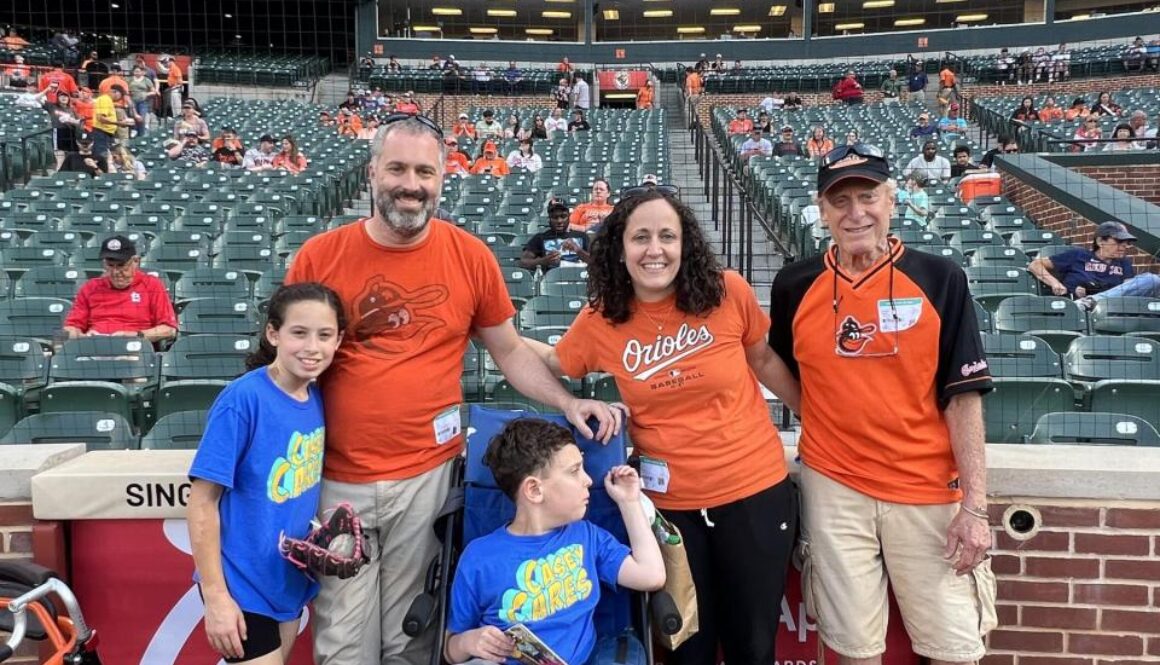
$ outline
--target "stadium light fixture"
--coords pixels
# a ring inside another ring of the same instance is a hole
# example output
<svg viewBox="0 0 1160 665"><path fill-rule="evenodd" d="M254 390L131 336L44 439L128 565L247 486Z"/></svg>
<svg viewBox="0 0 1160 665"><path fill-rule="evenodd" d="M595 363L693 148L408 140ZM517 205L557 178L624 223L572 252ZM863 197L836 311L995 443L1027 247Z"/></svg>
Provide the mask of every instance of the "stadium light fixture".
<svg viewBox="0 0 1160 665"><path fill-rule="evenodd" d="M956 22L961 23L985 21L988 17L988 13L974 13L970 14L964 14L956 17Z"/></svg>
<svg viewBox="0 0 1160 665"><path fill-rule="evenodd" d="M774 17L779 17L785 15L787 9L787 5L771 5L769 12L769 16Z"/></svg>
<svg viewBox="0 0 1160 665"><path fill-rule="evenodd" d="M700 34L705 32L705 28L701 26L682 26L677 28L678 34Z"/></svg>
<svg viewBox="0 0 1160 665"><path fill-rule="evenodd" d="M738 33L751 33L760 32L762 26L758 25L735 25L732 30Z"/></svg>
<svg viewBox="0 0 1160 665"><path fill-rule="evenodd" d="M473 34L496 34L498 30L493 27L470 27L469 32Z"/></svg>
<svg viewBox="0 0 1160 665"><path fill-rule="evenodd" d="M554 34L554 29L541 28L525 28L525 33L530 35L547 36Z"/></svg>
<svg viewBox="0 0 1160 665"><path fill-rule="evenodd" d="M514 9L489 9L485 12L488 16L497 17L513 17L517 16L517 11Z"/></svg>
<svg viewBox="0 0 1160 665"><path fill-rule="evenodd" d="M618 9L607 9L603 11L603 15L604 19L610 21L614 21L619 20L620 14Z"/></svg>
<svg viewBox="0 0 1160 665"><path fill-rule="evenodd" d="M671 17L673 14L673 10L647 10L642 13L645 18L660 18Z"/></svg>
<svg viewBox="0 0 1160 665"><path fill-rule="evenodd" d="M848 23L840 23L835 25L835 30L840 31L861 29L865 27L865 22L850 22Z"/></svg>
<svg viewBox="0 0 1160 665"><path fill-rule="evenodd" d="M563 19L570 19L573 14L569 11L546 10L541 13L542 18Z"/></svg>
<svg viewBox="0 0 1160 665"><path fill-rule="evenodd" d="M886 8L894 6L895 2L894 0L865 0L862 5L863 9L873 9Z"/></svg>
<svg viewBox="0 0 1160 665"><path fill-rule="evenodd" d="M460 16L463 12L461 8L441 7L435 7L431 9L431 14L439 16Z"/></svg>
<svg viewBox="0 0 1160 665"><path fill-rule="evenodd" d="M966 2L966 0L935 0L935 4L950 4L955 3Z"/></svg>
<svg viewBox="0 0 1160 665"><path fill-rule="evenodd" d="M741 10L737 8L732 8L720 7L710 9L710 15L715 16L736 16L741 14Z"/></svg>
<svg viewBox="0 0 1160 665"><path fill-rule="evenodd" d="M412 27L413 32L438 32L442 31L442 28L438 26L418 25Z"/></svg>
<svg viewBox="0 0 1160 665"><path fill-rule="evenodd" d="M920 17L915 18L908 18L896 19L893 24L894 26L899 27L915 26L924 25L927 19Z"/></svg>
<svg viewBox="0 0 1160 665"><path fill-rule="evenodd" d="M835 3L831 2L825 3L819 3L817 7L818 13L833 13L835 10Z"/></svg>

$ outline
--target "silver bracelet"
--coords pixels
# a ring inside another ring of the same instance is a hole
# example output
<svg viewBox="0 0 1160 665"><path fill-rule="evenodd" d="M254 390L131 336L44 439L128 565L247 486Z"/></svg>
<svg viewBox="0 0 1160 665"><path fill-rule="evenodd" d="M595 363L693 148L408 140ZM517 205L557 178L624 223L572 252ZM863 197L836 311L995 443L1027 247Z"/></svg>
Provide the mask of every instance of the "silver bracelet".
<svg viewBox="0 0 1160 665"><path fill-rule="evenodd" d="M989 521L989 514L983 510L979 510L973 509L964 504L960 504L960 509L968 514L973 516L984 520Z"/></svg>

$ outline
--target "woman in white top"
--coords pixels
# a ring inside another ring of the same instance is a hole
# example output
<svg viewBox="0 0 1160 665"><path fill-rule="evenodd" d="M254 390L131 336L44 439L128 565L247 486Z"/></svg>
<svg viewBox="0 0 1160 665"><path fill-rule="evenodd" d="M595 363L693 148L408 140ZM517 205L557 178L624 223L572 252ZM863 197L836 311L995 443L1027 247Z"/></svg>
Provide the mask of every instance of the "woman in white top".
<svg viewBox="0 0 1160 665"><path fill-rule="evenodd" d="M556 132L567 132L568 121L563 115L563 109L557 108L552 110L551 116L544 122L550 139Z"/></svg>
<svg viewBox="0 0 1160 665"><path fill-rule="evenodd" d="M137 180L144 180L147 176L147 170L143 163L134 156L124 144L116 146L109 154L108 167L108 173L114 173L133 174Z"/></svg>
<svg viewBox="0 0 1160 665"><path fill-rule="evenodd" d="M506 159L508 166L513 169L520 168L532 173L538 172L543 166L541 157L534 153L533 142L531 138L525 138L520 141L518 149L511 152Z"/></svg>
<svg viewBox="0 0 1160 665"><path fill-rule="evenodd" d="M1113 131L1111 138L1116 141L1104 144L1103 150L1111 152L1126 151L1130 151L1136 149L1135 137L1131 126L1127 123L1119 123Z"/></svg>

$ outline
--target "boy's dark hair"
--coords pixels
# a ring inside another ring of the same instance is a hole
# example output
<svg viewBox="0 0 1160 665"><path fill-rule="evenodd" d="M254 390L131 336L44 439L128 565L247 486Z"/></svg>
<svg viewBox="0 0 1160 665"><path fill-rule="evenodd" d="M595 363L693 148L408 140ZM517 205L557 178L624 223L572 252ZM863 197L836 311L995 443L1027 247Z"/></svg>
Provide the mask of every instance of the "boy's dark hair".
<svg viewBox="0 0 1160 665"><path fill-rule="evenodd" d="M970 148L966 145L962 144L958 144L954 149L952 154L956 155L964 153L969 156L971 152Z"/></svg>
<svg viewBox="0 0 1160 665"><path fill-rule="evenodd" d="M567 428L538 418L521 418L509 422L489 443L483 458L484 464L490 469L497 485L515 503L520 484L528 477L546 469L550 465L553 455L567 445L576 443L573 434Z"/></svg>

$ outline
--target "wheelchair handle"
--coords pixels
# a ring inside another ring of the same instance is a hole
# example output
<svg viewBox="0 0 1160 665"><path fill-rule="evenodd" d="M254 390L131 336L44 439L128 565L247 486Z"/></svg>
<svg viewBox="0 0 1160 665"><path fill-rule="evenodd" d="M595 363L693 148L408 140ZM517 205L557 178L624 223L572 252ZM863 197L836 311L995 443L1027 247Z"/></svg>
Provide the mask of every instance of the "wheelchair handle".
<svg viewBox="0 0 1160 665"><path fill-rule="evenodd" d="M84 644L91 636L91 631L84 619L77 600L70 588L58 578L51 578L24 594L8 601L8 609L13 615L13 629L6 643L0 647L0 663L8 659L24 640L27 628L27 613L29 605L43 599L50 593L56 594L62 601L73 624L78 644Z"/></svg>

